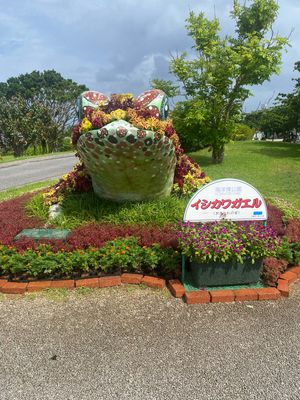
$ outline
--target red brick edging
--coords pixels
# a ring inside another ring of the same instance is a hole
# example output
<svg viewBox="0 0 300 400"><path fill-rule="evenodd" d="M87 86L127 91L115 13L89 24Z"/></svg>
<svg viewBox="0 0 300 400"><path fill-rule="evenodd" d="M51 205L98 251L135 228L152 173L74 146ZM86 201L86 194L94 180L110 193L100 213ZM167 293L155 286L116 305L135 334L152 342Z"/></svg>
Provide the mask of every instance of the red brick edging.
<svg viewBox="0 0 300 400"><path fill-rule="evenodd" d="M27 283L25 282L12 282L5 279L0 279L0 292L7 294L23 294L26 292L35 292L47 289L55 289L60 288L73 289L81 287L96 288L101 288L118 286L122 284L143 284L149 287L163 289L166 285L165 279L137 274L124 273L120 276L109 276L93 278L89 278L74 280L61 280L35 281Z"/></svg>
<svg viewBox="0 0 300 400"><path fill-rule="evenodd" d="M183 298L187 304L215 303L241 301L268 300L277 300L280 296L288 297L290 285L300 278L300 266L290 268L279 277L277 284L277 288L270 287L254 289L220 290L208 291L202 290L186 292L184 286L178 279L174 279L167 281L161 278L137 274L125 273L120 276L110 276L72 280L60 280L36 281L27 283L25 282L11 282L4 279L0 279L0 292L7 294L23 294L26 292L35 292L47 289L61 288L72 289L81 287L96 288L101 288L119 286L123 284L143 284L149 287L154 288L162 289L167 286L173 296L179 298Z"/></svg>
<svg viewBox="0 0 300 400"><path fill-rule="evenodd" d="M168 286L172 294L176 297L183 297L187 304L215 303L222 302L269 300L276 300L282 296L287 297L289 296L290 285L300 279L300 264L299 266L290 268L285 272L279 276L277 283L277 288L271 287L252 289L224 290L220 290L208 291L202 290L187 292L186 293L184 287L179 280L173 280L168 282Z"/></svg>

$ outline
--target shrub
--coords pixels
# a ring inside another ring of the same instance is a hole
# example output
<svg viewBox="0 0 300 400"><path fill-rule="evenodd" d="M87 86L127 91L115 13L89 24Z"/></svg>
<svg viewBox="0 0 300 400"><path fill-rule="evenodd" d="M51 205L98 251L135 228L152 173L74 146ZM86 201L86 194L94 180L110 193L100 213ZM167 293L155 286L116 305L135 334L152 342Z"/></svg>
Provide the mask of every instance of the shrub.
<svg viewBox="0 0 300 400"><path fill-rule="evenodd" d="M18 277L52 278L77 276L83 273L96 274L110 274L116 272L131 272L148 273L159 275L173 274L177 267L180 260L178 252L171 249L162 249L157 243L149 247L139 245L137 237L128 237L126 238L118 238L108 242L102 248L88 247L86 250L61 248L54 252L50 244L40 243L33 248L28 248L21 250L13 246L0 246L0 266L2 275L8 275L13 278Z"/></svg>
<svg viewBox="0 0 300 400"><path fill-rule="evenodd" d="M242 124L236 124L234 128L233 135L233 140L236 141L240 141L251 140L253 137L254 133L254 129L250 128L248 125Z"/></svg>
<svg viewBox="0 0 300 400"><path fill-rule="evenodd" d="M282 259L278 259L273 257L269 257L264 259L263 264L263 268L262 277L264 281L265 284L269 286L276 286L277 281L280 275L281 274L286 270L288 265L288 261Z"/></svg>
<svg viewBox="0 0 300 400"><path fill-rule="evenodd" d="M299 220L291 219L288 221L288 225L285 233L288 238L289 242L300 242L300 222Z"/></svg>
<svg viewBox="0 0 300 400"><path fill-rule="evenodd" d="M268 199L270 203L277 207L277 209L281 210L283 217L284 222L288 222L288 220L293 219L300 220L300 210L295 207L285 200L275 197L275 198Z"/></svg>
<svg viewBox="0 0 300 400"><path fill-rule="evenodd" d="M283 236L285 233L285 225L283 221L283 212L278 208L274 205L268 203L267 205L268 217L268 225L272 227L275 230L279 236Z"/></svg>
<svg viewBox="0 0 300 400"><path fill-rule="evenodd" d="M70 136L65 136L63 139L61 144L59 148L59 151L69 151L73 150L73 148L72 141Z"/></svg>
<svg viewBox="0 0 300 400"><path fill-rule="evenodd" d="M101 267L107 269L113 269L113 268L121 270L121 269L127 272L141 272L143 263L146 263L148 268L150 265L154 270L157 265L158 259L155 253L150 251L146 254L145 250L138 243L137 238L131 237L123 239L116 239L112 241L107 242L100 250L102 255L101 262Z"/></svg>
<svg viewBox="0 0 300 400"><path fill-rule="evenodd" d="M288 265L298 265L300 261L300 243L289 243L288 238L284 237L280 246L277 251L276 257L268 257L263 260L263 270L262 277L265 283L270 286L276 286L276 283L281 273L287 270Z"/></svg>

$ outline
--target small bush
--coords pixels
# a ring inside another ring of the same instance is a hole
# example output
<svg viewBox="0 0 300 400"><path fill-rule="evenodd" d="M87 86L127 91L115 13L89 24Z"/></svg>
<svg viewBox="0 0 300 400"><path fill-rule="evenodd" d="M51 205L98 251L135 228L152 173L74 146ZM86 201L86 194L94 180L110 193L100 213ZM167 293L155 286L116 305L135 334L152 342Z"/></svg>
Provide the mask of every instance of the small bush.
<svg viewBox="0 0 300 400"><path fill-rule="evenodd" d="M54 252L51 245L38 243L34 248L28 248L21 250L13 246L0 246L0 274L9 276L13 278L18 277L26 278L30 277L41 278L55 278L79 276L84 273L95 275L126 272L150 273L156 275L172 275L177 268L180 261L178 252L171 249L162 249L157 243L149 247L145 246L140 246L136 237L128 237L126 238L118 238L108 242L102 248L88 247L86 250L61 248Z"/></svg>
<svg viewBox="0 0 300 400"><path fill-rule="evenodd" d="M285 225L283 221L283 212L278 208L274 205L268 203L267 205L268 217L268 225L272 227L275 230L279 236L283 236L285 233Z"/></svg>
<svg viewBox="0 0 300 400"><path fill-rule="evenodd" d="M299 220L291 219L288 221L288 225L285 233L290 243L291 242L295 242L293 243L300 242L300 222Z"/></svg>
<svg viewBox="0 0 300 400"><path fill-rule="evenodd" d="M295 207L285 200L282 199L277 197L275 197L270 199L269 198L269 202L275 206L283 213L283 218L284 222L288 222L291 219L300 220L300 210Z"/></svg>
<svg viewBox="0 0 300 400"><path fill-rule="evenodd" d="M263 271L262 276L265 284L269 286L276 286L277 281L281 273L282 274L287 268L288 264L287 260L277 259L273 257L269 257L264 259L263 266Z"/></svg>
<svg viewBox="0 0 300 400"><path fill-rule="evenodd" d="M63 139L61 144L59 148L59 151L69 151L74 149L73 145L72 144L71 137L69 136L65 136Z"/></svg>
<svg viewBox="0 0 300 400"><path fill-rule="evenodd" d="M236 124L234 128L233 136L233 140L236 141L243 141L250 140L252 139L254 134L254 130L247 125L243 124Z"/></svg>

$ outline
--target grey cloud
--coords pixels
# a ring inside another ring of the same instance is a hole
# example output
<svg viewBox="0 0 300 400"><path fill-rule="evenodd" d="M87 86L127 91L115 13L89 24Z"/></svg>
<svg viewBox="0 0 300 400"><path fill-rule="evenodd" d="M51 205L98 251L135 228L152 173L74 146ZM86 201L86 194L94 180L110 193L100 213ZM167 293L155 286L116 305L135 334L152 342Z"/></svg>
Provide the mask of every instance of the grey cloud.
<svg viewBox="0 0 300 400"><path fill-rule="evenodd" d="M192 43L186 32L185 21L189 10L203 11L210 17L216 16L221 19L222 33L233 33L233 22L228 15L233 0L209 0L200 2L196 0L183 1L165 0L90 0L86 2L79 0L10 0L0 11L0 53L1 61L0 82L10 77L37 69L43 70L53 68L80 83L84 83L92 89L100 90L108 94L114 92L132 92L136 95L149 87L149 80L155 77L167 79L171 79L168 70L170 54L179 51L190 51ZM291 40L293 46L283 58L283 65L280 77L272 77L271 81L260 87L252 88L255 95L246 102L247 109L255 109L259 103L265 102L274 92L287 91L292 88L291 78L296 75L292 72L294 62L300 59L300 33L297 27L300 16L300 3L290 0L280 0L281 11L274 30L286 35L295 27Z"/></svg>

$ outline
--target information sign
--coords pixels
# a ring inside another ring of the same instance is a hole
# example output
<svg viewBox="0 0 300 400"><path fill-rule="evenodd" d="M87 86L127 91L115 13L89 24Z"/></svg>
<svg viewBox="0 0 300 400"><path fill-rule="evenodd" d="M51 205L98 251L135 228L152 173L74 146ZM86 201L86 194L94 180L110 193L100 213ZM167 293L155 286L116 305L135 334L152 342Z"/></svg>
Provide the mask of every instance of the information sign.
<svg viewBox="0 0 300 400"><path fill-rule="evenodd" d="M267 208L264 200L260 193L251 185L243 181L236 179L221 179L212 182L204 186L195 193L190 200L186 208L184 216L184 222L209 222L222 220L243 221L267 220Z"/></svg>

